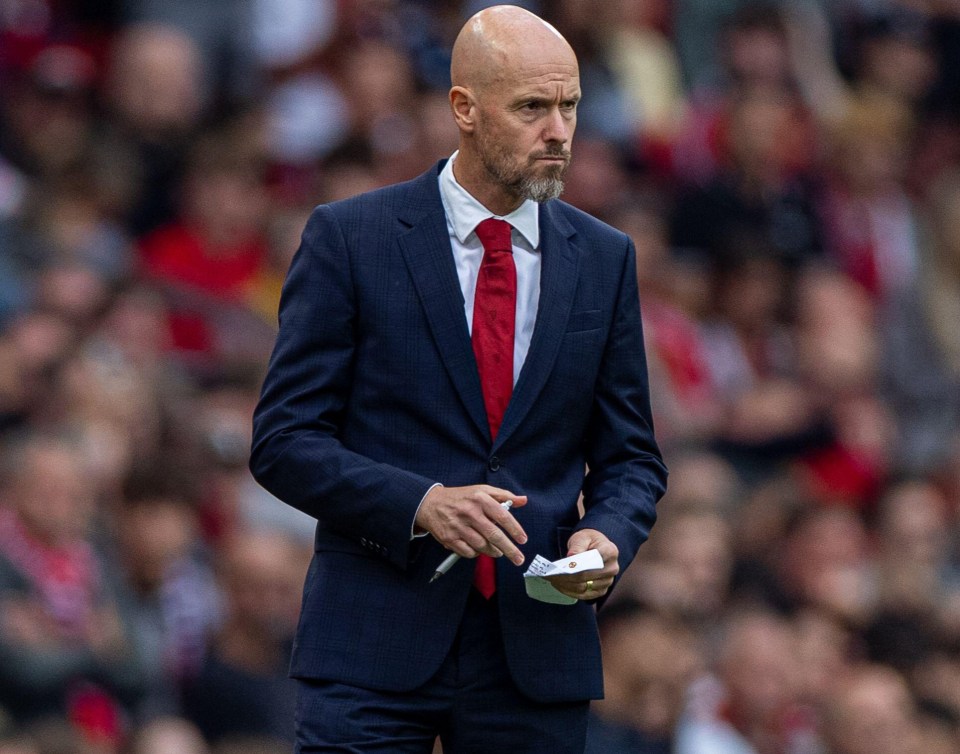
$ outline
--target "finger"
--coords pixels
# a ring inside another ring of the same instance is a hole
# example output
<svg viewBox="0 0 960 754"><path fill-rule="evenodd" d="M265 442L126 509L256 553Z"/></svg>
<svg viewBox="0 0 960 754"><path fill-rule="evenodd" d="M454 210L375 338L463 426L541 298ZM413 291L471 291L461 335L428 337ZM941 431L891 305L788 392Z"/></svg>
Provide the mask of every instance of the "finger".
<svg viewBox="0 0 960 754"><path fill-rule="evenodd" d="M615 563L600 569L595 569L587 570L573 574L563 574L546 577L554 584L562 584L567 587L574 587L584 584L587 580L592 580L596 583L600 583L605 580L612 582L616 576L618 567Z"/></svg>
<svg viewBox="0 0 960 754"><path fill-rule="evenodd" d="M464 530L460 535L462 540L471 548L475 551L475 555L483 553L488 554L487 549L490 544L482 532L472 528Z"/></svg>
<svg viewBox="0 0 960 754"><path fill-rule="evenodd" d="M583 598L583 592L582 588L574 588L563 586L554 585L555 589L566 596L579 600Z"/></svg>
<svg viewBox="0 0 960 754"><path fill-rule="evenodd" d="M494 499L498 504L509 501L512 501L512 507L518 508L526 505L528 501L528 497L524 495L518 495L510 491L485 485L480 489Z"/></svg>
<svg viewBox="0 0 960 754"><path fill-rule="evenodd" d="M572 579L568 577L545 577L555 589L569 596L578 597L583 593L584 587L584 581L580 579Z"/></svg>
<svg viewBox="0 0 960 754"><path fill-rule="evenodd" d="M524 561L524 556L505 533L498 528L494 527L493 531L490 531L487 537L489 544L509 559L516 565L522 565Z"/></svg>
<svg viewBox="0 0 960 754"><path fill-rule="evenodd" d="M482 547L478 548L483 554L496 558L501 557L504 553L502 549L498 546L498 542L504 539L502 533L494 527L484 530L482 535L484 542Z"/></svg>
<svg viewBox="0 0 960 754"><path fill-rule="evenodd" d="M605 565L617 564L619 554L619 550L614 543L607 540L598 544L597 549L603 559Z"/></svg>
<svg viewBox="0 0 960 754"><path fill-rule="evenodd" d="M573 592L583 592L590 588L596 590L608 589L613 585L614 577L602 575L594 571L592 578L587 579L583 578L584 574L577 574L577 578L563 581L553 581L554 578L560 579L560 577L548 577L551 583L557 588L562 588L567 589Z"/></svg>
<svg viewBox="0 0 960 754"><path fill-rule="evenodd" d="M590 549L597 549L606 565L619 557L619 548L605 535L597 530L588 528L574 532L568 540L568 556L578 554Z"/></svg>
<svg viewBox="0 0 960 754"><path fill-rule="evenodd" d="M490 520L478 515L465 523L461 536L476 552L495 557L500 557L506 554L515 562L516 554L519 553L504 533ZM522 563L522 553L520 562Z"/></svg>
<svg viewBox="0 0 960 754"><path fill-rule="evenodd" d="M482 550L482 554L486 555L493 558L498 558L503 556L504 554L500 549L488 543Z"/></svg>
<svg viewBox="0 0 960 754"><path fill-rule="evenodd" d="M578 595L578 599L585 600L591 600L598 599L606 594L610 586L604 582L597 582L590 579L582 585L581 593Z"/></svg>
<svg viewBox="0 0 960 754"><path fill-rule="evenodd" d="M573 533L569 539L567 545L567 556L577 555L590 549L597 548L599 543L595 541L594 535L600 533L590 529L583 529Z"/></svg>
<svg viewBox="0 0 960 754"><path fill-rule="evenodd" d="M605 579L591 580L584 581L582 588L584 592L600 593L604 593L613 585L613 579L603 578Z"/></svg>
<svg viewBox="0 0 960 754"><path fill-rule="evenodd" d="M467 558L474 558L478 555L477 551L463 540L456 540L448 545L448 548L462 557Z"/></svg>
<svg viewBox="0 0 960 754"><path fill-rule="evenodd" d="M520 544L525 544L528 538L522 527L516 519L509 512L498 505L495 510L491 511L491 517L496 524L514 541Z"/></svg>

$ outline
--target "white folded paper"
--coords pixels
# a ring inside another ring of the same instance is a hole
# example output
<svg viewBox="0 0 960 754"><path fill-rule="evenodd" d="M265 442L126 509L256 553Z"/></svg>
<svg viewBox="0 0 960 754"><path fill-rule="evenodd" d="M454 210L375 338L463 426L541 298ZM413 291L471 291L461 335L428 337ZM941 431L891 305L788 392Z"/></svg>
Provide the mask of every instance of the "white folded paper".
<svg viewBox="0 0 960 754"><path fill-rule="evenodd" d="M592 549L582 553L551 562L539 554L534 558L524 575L526 591L529 597L544 602L556 604L574 604L578 599L564 595L543 577L556 575L577 573L587 570L603 569L603 558L597 549Z"/></svg>

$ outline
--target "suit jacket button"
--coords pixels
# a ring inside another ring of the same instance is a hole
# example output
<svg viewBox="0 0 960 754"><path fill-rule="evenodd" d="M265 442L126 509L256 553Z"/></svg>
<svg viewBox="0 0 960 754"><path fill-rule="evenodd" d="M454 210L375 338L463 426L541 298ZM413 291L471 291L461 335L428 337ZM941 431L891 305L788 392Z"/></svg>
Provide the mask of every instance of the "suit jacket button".
<svg viewBox="0 0 960 754"><path fill-rule="evenodd" d="M499 471L501 467L500 460L497 456L494 456L489 459L488 468L491 472L495 472Z"/></svg>

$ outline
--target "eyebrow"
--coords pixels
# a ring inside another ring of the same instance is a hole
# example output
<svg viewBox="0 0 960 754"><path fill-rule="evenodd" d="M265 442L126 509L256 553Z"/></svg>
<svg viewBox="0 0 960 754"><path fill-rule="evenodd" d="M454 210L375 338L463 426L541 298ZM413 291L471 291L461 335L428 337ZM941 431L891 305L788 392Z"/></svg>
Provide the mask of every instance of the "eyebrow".
<svg viewBox="0 0 960 754"><path fill-rule="evenodd" d="M554 96L542 93L530 93L520 94L513 98L512 102L516 104L522 104L528 102L552 102L556 100ZM559 101L562 103L571 102L577 103L581 100L582 92L578 91L567 96L561 97Z"/></svg>

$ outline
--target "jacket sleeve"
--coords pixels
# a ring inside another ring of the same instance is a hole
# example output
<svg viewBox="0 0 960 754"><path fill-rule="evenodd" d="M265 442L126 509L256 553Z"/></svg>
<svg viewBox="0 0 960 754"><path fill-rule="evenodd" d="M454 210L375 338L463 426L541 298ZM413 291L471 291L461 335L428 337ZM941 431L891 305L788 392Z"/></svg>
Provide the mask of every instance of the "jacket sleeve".
<svg viewBox="0 0 960 754"><path fill-rule="evenodd" d="M584 451L589 469L583 487L585 514L576 529L592 528L602 532L618 546L621 574L628 566L647 537L656 517L655 506L666 490L667 471L654 437L635 265L635 254L632 242L627 239L615 311L595 390L592 413L585 437Z"/></svg>
<svg viewBox="0 0 960 754"><path fill-rule="evenodd" d="M278 335L254 418L253 439L250 468L258 483L281 500L319 520L323 526L381 555L402 569L408 564L412 523L421 500L435 481L354 453L339 441L341 425L350 394L356 347L357 302L351 273L350 252L333 209L321 205L311 216L285 282L280 304Z"/></svg>

